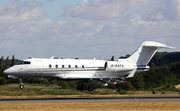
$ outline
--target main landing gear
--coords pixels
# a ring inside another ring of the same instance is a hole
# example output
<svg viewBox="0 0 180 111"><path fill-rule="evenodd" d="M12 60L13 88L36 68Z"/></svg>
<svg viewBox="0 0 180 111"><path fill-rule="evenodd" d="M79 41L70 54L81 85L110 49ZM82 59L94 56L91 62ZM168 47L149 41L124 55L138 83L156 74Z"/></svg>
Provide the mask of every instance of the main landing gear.
<svg viewBox="0 0 180 111"><path fill-rule="evenodd" d="M95 90L94 89L94 87L92 86L88 86L88 90L91 91Z"/></svg>
<svg viewBox="0 0 180 111"><path fill-rule="evenodd" d="M83 84L81 86L81 90L85 90L88 89L88 91L93 91L94 89L95 88L91 85L93 84L88 82L88 87L83 83L85 82L80 83Z"/></svg>
<svg viewBox="0 0 180 111"><path fill-rule="evenodd" d="M81 85L81 90L86 90L87 88L87 86L85 85Z"/></svg>
<svg viewBox="0 0 180 111"><path fill-rule="evenodd" d="M20 83L19 88L22 89L24 88L22 77L20 77Z"/></svg>
<svg viewBox="0 0 180 111"><path fill-rule="evenodd" d="M93 91L94 89L94 87L93 86L89 86L87 87L86 85L82 85L81 88L81 90L86 90L88 87L88 91Z"/></svg>

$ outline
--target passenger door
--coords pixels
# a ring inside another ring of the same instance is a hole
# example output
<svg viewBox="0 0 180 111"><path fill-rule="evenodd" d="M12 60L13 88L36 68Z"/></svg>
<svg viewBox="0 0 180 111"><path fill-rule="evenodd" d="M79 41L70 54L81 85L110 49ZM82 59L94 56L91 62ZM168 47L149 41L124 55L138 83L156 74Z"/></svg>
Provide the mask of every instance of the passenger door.
<svg viewBox="0 0 180 111"><path fill-rule="evenodd" d="M42 65L42 61L40 60L36 60L36 69L35 76L40 77L42 76L42 72L43 70Z"/></svg>

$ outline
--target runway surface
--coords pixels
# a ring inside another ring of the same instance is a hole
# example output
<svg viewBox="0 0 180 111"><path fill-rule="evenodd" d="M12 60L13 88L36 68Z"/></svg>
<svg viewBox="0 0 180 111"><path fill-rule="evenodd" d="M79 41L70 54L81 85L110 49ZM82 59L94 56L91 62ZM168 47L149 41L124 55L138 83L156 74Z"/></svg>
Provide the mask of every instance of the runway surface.
<svg viewBox="0 0 180 111"><path fill-rule="evenodd" d="M155 101L180 101L180 96L102 96L100 97L56 97L40 98L0 98L0 103L44 103L61 102L133 102L138 101L142 102Z"/></svg>

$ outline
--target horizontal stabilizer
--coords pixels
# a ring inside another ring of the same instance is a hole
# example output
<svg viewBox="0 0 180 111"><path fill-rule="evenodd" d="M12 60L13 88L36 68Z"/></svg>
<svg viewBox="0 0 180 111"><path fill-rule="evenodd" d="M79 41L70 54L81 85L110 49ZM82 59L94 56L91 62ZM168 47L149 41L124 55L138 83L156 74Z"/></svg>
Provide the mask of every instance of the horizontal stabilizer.
<svg viewBox="0 0 180 111"><path fill-rule="evenodd" d="M164 45L166 46L155 46L149 45L145 45L143 46L150 47L161 48L174 49L175 47L168 46Z"/></svg>

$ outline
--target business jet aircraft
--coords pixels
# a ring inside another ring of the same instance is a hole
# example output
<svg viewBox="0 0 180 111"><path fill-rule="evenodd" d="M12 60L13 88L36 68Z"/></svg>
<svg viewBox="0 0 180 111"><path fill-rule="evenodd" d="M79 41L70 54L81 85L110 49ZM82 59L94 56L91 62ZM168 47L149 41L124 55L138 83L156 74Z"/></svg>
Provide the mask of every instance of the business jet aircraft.
<svg viewBox="0 0 180 111"><path fill-rule="evenodd" d="M101 85L106 86L109 84L113 84L122 83L126 78L130 78L134 76L134 74L140 72L144 71L148 71L150 67L148 66L147 65L153 56L159 48L173 48L160 43L149 41L145 41L139 48L139 49L128 58L124 59L118 59L118 61L96 60L92 60L70 59L58 59L53 57L48 59L36 58L30 58L26 59L11 67L4 71L4 74L8 74L8 77L13 78L18 78L14 76L20 76L21 84L19 87L22 88L24 87L22 83L22 77L47 77L58 78L64 80L77 80L82 81L81 89L86 90L87 86L83 83L86 82L88 83L88 90L93 92L94 88L92 85L94 83L100 84Z"/></svg>

